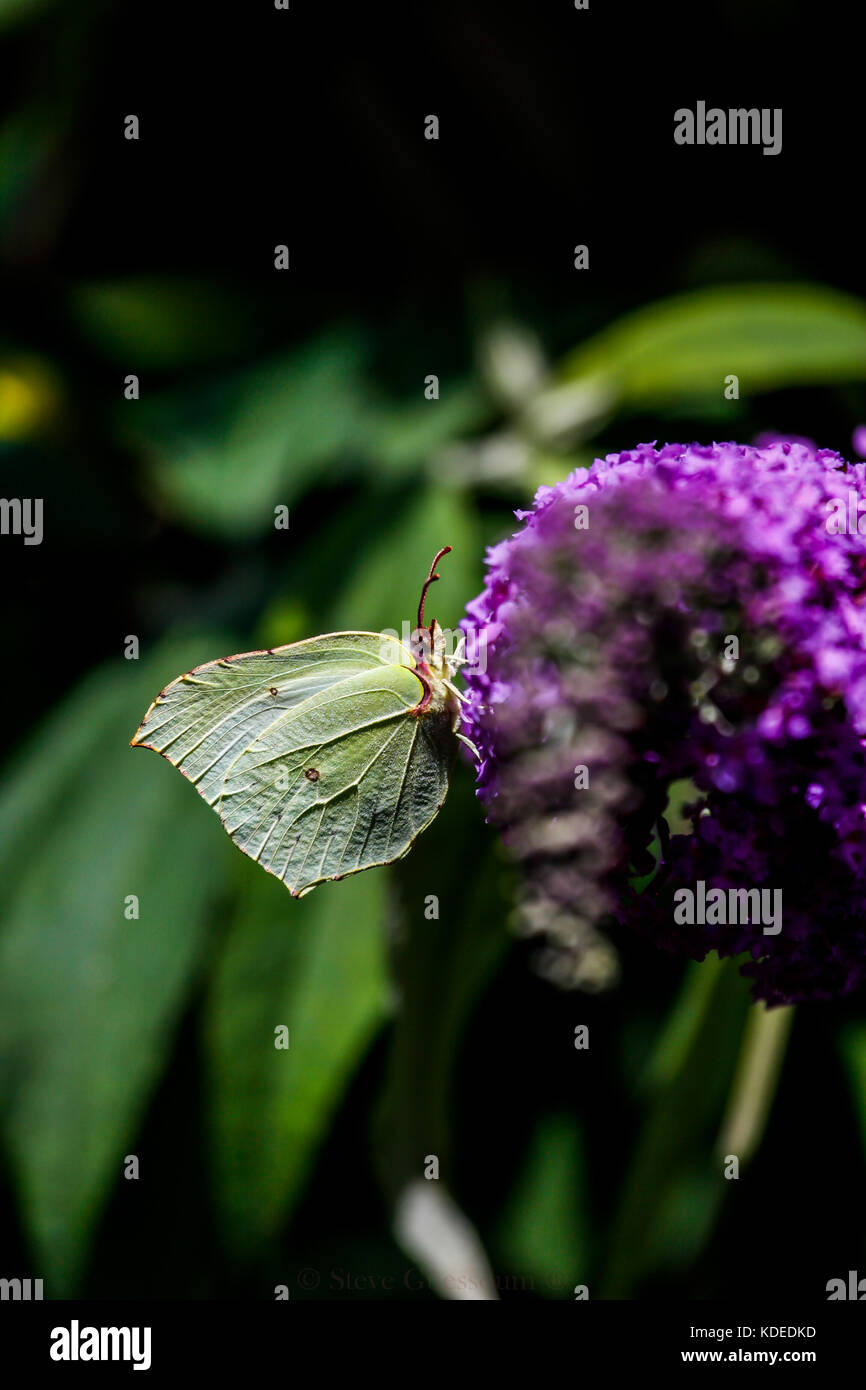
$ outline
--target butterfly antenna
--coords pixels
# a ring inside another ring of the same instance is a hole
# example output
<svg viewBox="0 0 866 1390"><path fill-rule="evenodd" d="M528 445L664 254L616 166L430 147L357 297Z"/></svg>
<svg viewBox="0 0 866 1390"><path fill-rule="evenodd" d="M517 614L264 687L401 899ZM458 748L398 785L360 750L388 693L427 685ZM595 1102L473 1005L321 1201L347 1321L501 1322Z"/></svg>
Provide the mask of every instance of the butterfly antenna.
<svg viewBox="0 0 866 1390"><path fill-rule="evenodd" d="M423 628L423 622L424 608L427 592L432 583L441 578L435 571L436 566L443 556L452 551L452 547L449 545L441 549L435 557L430 568L430 571L422 589L418 610L418 616L417 626L419 629Z"/></svg>

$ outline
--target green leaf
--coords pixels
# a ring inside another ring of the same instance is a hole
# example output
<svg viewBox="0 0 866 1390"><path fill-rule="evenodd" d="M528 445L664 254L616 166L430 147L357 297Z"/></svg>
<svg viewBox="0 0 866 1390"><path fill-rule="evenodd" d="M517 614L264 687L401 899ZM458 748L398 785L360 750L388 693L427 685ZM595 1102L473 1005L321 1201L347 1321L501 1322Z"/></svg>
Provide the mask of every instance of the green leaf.
<svg viewBox="0 0 866 1390"><path fill-rule="evenodd" d="M474 431L489 421L492 413L491 405L475 382L465 381L446 384L440 399L431 401L424 399L410 403L393 403L371 406L364 425L365 449L380 468L395 472L405 472L408 465L422 463L427 460L432 452L456 438Z"/></svg>
<svg viewBox="0 0 866 1390"><path fill-rule="evenodd" d="M600 1295L605 1298L631 1297L640 1281L660 1269L679 1267L692 1261L709 1235L722 1204L727 1186L716 1144L724 1104L734 1072L749 1008L747 984L737 972L737 962L713 957L687 971L681 999L663 1033L648 1070L654 1089L623 1187L621 1198L609 1241Z"/></svg>
<svg viewBox="0 0 866 1390"><path fill-rule="evenodd" d="M231 856L215 851L185 789L153 760L134 759L126 741L130 720L163 668L178 661L179 646L173 643L141 662L118 662L90 679L57 713L31 744L0 799L0 824L14 824L21 790L22 825L12 862L3 862L4 924L0 945L0 1074L3 1078L0 1129L35 1263L53 1297L71 1296L79 1282L101 1210L121 1171L144 1107L165 1062L168 1046L201 954L209 910ZM139 897L139 919L126 919L129 896Z"/></svg>
<svg viewBox="0 0 866 1390"><path fill-rule="evenodd" d="M664 300L625 316L566 357L559 370L563 380L603 379L625 406L634 407L652 406L686 396L722 392L726 375L737 374L742 394L796 385L862 380L866 375L866 309L858 299L828 289L805 285L736 285L707 289Z"/></svg>
<svg viewBox="0 0 866 1390"><path fill-rule="evenodd" d="M144 276L121 279L86 282L74 286L69 293L69 311L88 340L130 372L161 371L226 358L254 342L255 304L238 293L209 281L186 278Z"/></svg>
<svg viewBox="0 0 866 1390"><path fill-rule="evenodd" d="M173 681L152 704L131 742L161 753L191 781L205 801L216 811L237 846L299 896L327 879L336 879L401 858L443 805L456 749L452 726L455 701L441 678L451 669L433 653L419 668L409 650L385 634L355 632L325 635L265 652L254 652L210 662Z"/></svg>
<svg viewBox="0 0 866 1390"><path fill-rule="evenodd" d="M382 515L378 529L367 535L363 546L357 546L344 562L344 583L338 599L329 611L329 622L336 630L361 616L365 625L399 633L404 641L415 626L420 583L427 565L442 546L451 545L453 550L441 567L441 579L430 591L425 612L436 617L444 630L455 630L469 599L481 586L481 547L471 500L458 491L431 485L416 489L410 503L402 513Z"/></svg>
<svg viewBox="0 0 866 1390"><path fill-rule="evenodd" d="M842 1030L839 1041L841 1052L847 1071L864 1153L866 1156L866 1023L852 1023Z"/></svg>
<svg viewBox="0 0 866 1390"><path fill-rule="evenodd" d="M228 1239L243 1253L248 1253L277 1231L301 1193L320 1144L350 1076L386 1013L388 994L385 965L386 875L377 871L322 890L299 903L291 903L277 885L245 864L240 906L213 979L206 1010L206 1035L216 1192ZM287 1027L289 1049L275 1047L275 1028Z"/></svg>
<svg viewBox="0 0 866 1390"><path fill-rule="evenodd" d="M3 792L0 796L0 882L8 886L14 879L16 867L27 860L35 844L68 816L67 806L76 793L83 769L91 757L95 757L103 740L105 729L116 721L128 683L123 681L124 668L100 669L90 673L64 701L50 721L15 752L4 770Z"/></svg>
<svg viewBox="0 0 866 1390"><path fill-rule="evenodd" d="M423 400L420 385L417 398L393 401L378 390L368 373L369 339L357 326L347 325L326 331L293 352L196 387L159 392L116 411L117 428L126 441L146 459L153 485L164 506L191 528L231 539L246 539L273 528L276 505L291 506L314 486L331 487L349 477L375 474L376 483L419 475L435 451L457 436L478 428L490 416L490 406L475 383L465 380L449 383L440 400ZM126 362L143 360L132 335L123 357ZM221 343L225 337L215 326L209 336ZM139 329L146 346L150 338L145 325ZM189 309L189 318L194 324L202 317ZM115 331L119 344L125 344L125 334ZM160 343L164 336L155 329L152 336Z"/></svg>
<svg viewBox="0 0 866 1390"><path fill-rule="evenodd" d="M387 1080L376 1118L376 1158L380 1181L389 1200L396 1200L410 1182L422 1177L424 1155L435 1154L439 1158L443 1182L454 1191L455 1148L453 1126L459 1082L460 1045L477 1002L513 944L507 921L513 900L511 880L480 813L471 769L458 768L446 818L440 817L410 857L392 869L401 911L399 931L392 934L392 964L400 1005L391 1036Z"/></svg>
<svg viewBox="0 0 866 1390"><path fill-rule="evenodd" d="M537 1125L524 1164L501 1221L497 1246L506 1277L517 1290L529 1289L547 1298L571 1297L575 1284L592 1284L589 1275L591 1252L587 1200L588 1166L582 1131L574 1117L559 1114L544 1116Z"/></svg>
<svg viewBox="0 0 866 1390"><path fill-rule="evenodd" d="M133 447L139 447L149 460L154 482L169 509L190 527L234 539L243 539L273 529L275 505L290 505L331 462L356 442L366 395L360 374L366 352L362 337L354 328L329 331L289 356L262 363L248 371L192 391L176 391L138 402L133 415L127 403L118 424Z"/></svg>

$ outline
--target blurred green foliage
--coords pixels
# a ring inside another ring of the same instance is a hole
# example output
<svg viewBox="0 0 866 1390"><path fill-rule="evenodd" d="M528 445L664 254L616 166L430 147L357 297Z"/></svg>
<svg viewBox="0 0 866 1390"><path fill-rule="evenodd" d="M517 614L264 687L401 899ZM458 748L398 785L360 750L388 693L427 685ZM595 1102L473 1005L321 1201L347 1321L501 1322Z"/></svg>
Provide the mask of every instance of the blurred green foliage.
<svg viewBox="0 0 866 1390"><path fill-rule="evenodd" d="M331 1255L347 1217L336 1194L354 1166L368 1174L352 1199L363 1209L341 1254L377 1268L396 1259L387 1224L390 1203L433 1153L514 1292L561 1298L587 1283L592 1295L629 1296L676 1279L687 1293L718 1290L706 1263L731 1196L715 1150L749 1011L743 980L712 963L686 970L677 999L678 966L628 942L621 996L565 998L533 975L531 950L510 935L513 876L473 796L471 768L460 762L445 810L404 863L320 889L300 903L238 853L170 766L127 747L150 699L177 674L218 655L342 628L396 628L413 618L420 582L436 549L453 545L429 610L452 627L481 584L483 548L506 533L538 482L671 428L740 435L791 421L790 391L812 390L800 417L851 431L864 396L838 390L866 380L866 313L858 300L815 285L741 285L668 298L570 342L552 310L533 319L503 287L495 314L469 313L443 350L438 399L425 400L421 356L408 328L355 318L280 333L270 291L167 278L78 282L66 290L62 320L24 334L7 325L0 355L0 448L13 476L45 496L50 526L38 561L49 568L24 596L32 610L16 630L19 660L41 632L35 711L22 704L0 794L0 1128L12 1199L9 1219L52 1297L102 1285L107 1231L125 1201L124 1156L143 1151L187 1104L202 1114L200 1215L220 1256L210 1295L249 1279L259 1294L296 1247L324 1256L305 1222L324 1225ZM74 619L83 633L52 640L48 599L76 581L77 533L52 555L68 504L95 556L94 606ZM866 1032L849 1017L835 1063L866 1141ZM559 1030L560 1058L522 1076L546 1015ZM804 1019L802 1034L820 1055L835 1019ZM592 1019L590 1051L572 1048L573 1020ZM124 401L121 382L128 371L141 372L141 400ZM123 633L141 635L141 659L123 660ZM723 400L727 373L739 374L742 400ZM161 1101L175 1073L193 1095ZM273 530L277 505L290 507L289 531ZM290 1028L289 1051L273 1048L276 1026ZM439 896L439 920L424 918L427 895ZM533 369L515 378L515 343ZM190 1138L168 1139L179 1165ZM134 893L141 915L124 915Z"/></svg>
<svg viewBox="0 0 866 1390"><path fill-rule="evenodd" d="M756 285L707 288L643 308L623 319L567 357L561 370L566 378L578 380L598 375L610 379L623 406L659 405L681 397L719 397L719 385L731 371L737 373L744 393L755 393L782 386L863 380L866 351L866 307L853 297L810 285Z"/></svg>

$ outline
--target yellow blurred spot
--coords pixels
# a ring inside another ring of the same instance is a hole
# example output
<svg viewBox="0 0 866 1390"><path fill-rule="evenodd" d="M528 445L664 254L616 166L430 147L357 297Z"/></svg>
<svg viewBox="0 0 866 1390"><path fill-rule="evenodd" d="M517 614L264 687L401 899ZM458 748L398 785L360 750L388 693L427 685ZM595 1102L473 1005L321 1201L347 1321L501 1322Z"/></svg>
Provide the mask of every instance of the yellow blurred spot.
<svg viewBox="0 0 866 1390"><path fill-rule="evenodd" d="M9 441L23 440L39 432L50 420L55 413L59 400L59 386L55 374L37 359L19 359L0 364L0 440Z"/></svg>

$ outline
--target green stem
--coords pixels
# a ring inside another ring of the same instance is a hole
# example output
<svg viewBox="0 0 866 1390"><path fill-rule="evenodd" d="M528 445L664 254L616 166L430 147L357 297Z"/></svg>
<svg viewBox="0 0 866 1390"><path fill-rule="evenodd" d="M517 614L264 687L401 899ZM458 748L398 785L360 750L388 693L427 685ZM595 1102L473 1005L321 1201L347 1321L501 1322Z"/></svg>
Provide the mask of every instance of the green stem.
<svg viewBox="0 0 866 1390"><path fill-rule="evenodd" d="M795 1011L791 1006L768 1009L762 1004L756 1004L750 1012L717 1146L718 1151L722 1156L733 1154L743 1163L747 1162L757 1150L764 1131L775 1094Z"/></svg>

